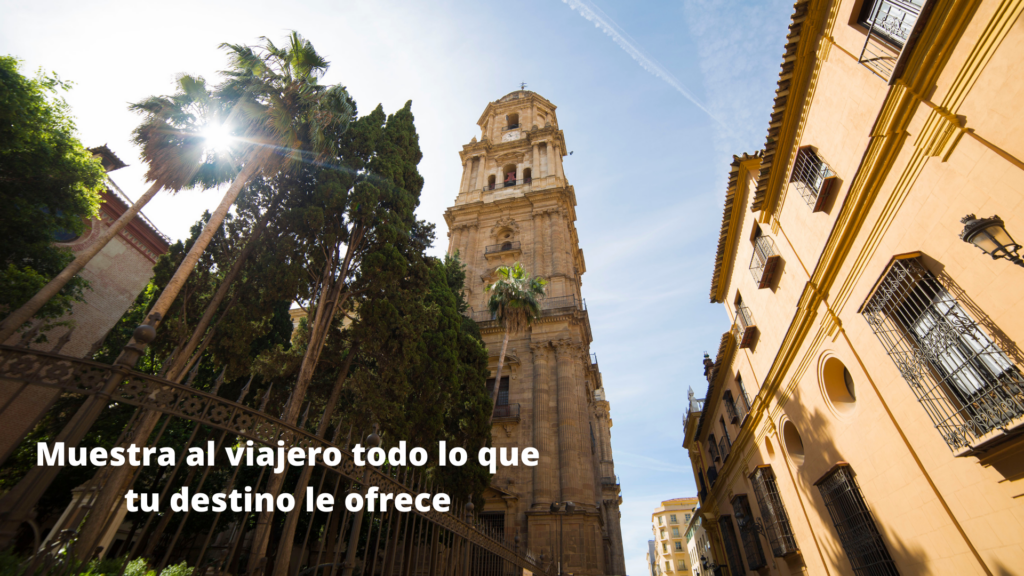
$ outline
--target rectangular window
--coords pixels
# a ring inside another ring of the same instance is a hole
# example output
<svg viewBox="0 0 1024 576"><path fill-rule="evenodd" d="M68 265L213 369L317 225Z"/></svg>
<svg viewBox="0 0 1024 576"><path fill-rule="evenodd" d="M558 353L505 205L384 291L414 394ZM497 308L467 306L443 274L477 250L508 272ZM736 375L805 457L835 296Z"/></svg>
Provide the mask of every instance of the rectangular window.
<svg viewBox="0 0 1024 576"><path fill-rule="evenodd" d="M812 207L812 211L816 212L821 211L835 180L835 173L831 169L812 148L804 146L798 150L791 177L791 181L807 204Z"/></svg>
<svg viewBox="0 0 1024 576"><path fill-rule="evenodd" d="M964 306L915 257L895 261L861 312L951 450L968 448L987 433L1006 426L1024 415L1024 377L1006 354L967 312Z"/></svg>
<svg viewBox="0 0 1024 576"><path fill-rule="evenodd" d="M708 451L712 461L717 461L721 459L715 437L712 433L708 438Z"/></svg>
<svg viewBox="0 0 1024 576"><path fill-rule="evenodd" d="M731 503L737 519L737 524L742 514L744 524L739 525L740 539L742 543L748 566L753 571L765 566L767 562L761 545L760 538L756 530L753 515L748 498L745 494L733 496Z"/></svg>
<svg viewBox="0 0 1024 576"><path fill-rule="evenodd" d="M737 540L735 534L731 517L727 515L719 516L719 525L724 545L731 574L734 576L740 576L745 574L745 570L743 565Z"/></svg>
<svg viewBox="0 0 1024 576"><path fill-rule="evenodd" d="M679 560L677 563L677 568L679 571L683 571L687 570L686 564L684 560Z"/></svg>
<svg viewBox="0 0 1024 576"><path fill-rule="evenodd" d="M692 514L686 514L685 517L685 522L688 523L689 523L692 516L690 515Z"/></svg>
<svg viewBox="0 0 1024 576"><path fill-rule="evenodd" d="M675 542L675 550L678 551L682 551L682 546L681 542Z"/></svg>
<svg viewBox="0 0 1024 576"><path fill-rule="evenodd" d="M850 467L845 463L836 466L815 483L823 498L844 550L852 566L854 573L860 576L898 576L899 573L874 522L872 514L866 505L862 493Z"/></svg>
<svg viewBox="0 0 1024 576"><path fill-rule="evenodd" d="M501 384L498 391L497 406L507 406L509 403L509 377L502 377ZM487 388L488 396L493 395L494 383L494 379L489 379L487 382Z"/></svg>
<svg viewBox="0 0 1024 576"><path fill-rule="evenodd" d="M731 439L730 439L724 418L720 418L720 425L724 436L719 440L719 451L723 462L727 459L731 451Z"/></svg>
<svg viewBox="0 0 1024 576"><path fill-rule="evenodd" d="M665 567L666 571L671 572L671 562L669 561L665 561Z"/></svg>
<svg viewBox="0 0 1024 576"><path fill-rule="evenodd" d="M660 535L661 539L665 539L666 535L666 533L664 529L661 529L660 531Z"/></svg>
<svg viewBox="0 0 1024 576"><path fill-rule="evenodd" d="M784 505L781 499L775 475L770 465L764 465L756 468L749 478L752 483L764 525L766 535L775 556L782 557L798 551L791 525Z"/></svg>
<svg viewBox="0 0 1024 576"><path fill-rule="evenodd" d="M904 47L910 39L911 33L920 17L925 0L864 0L857 22L868 30L858 61L883 78L888 79L892 76Z"/></svg>
<svg viewBox="0 0 1024 576"><path fill-rule="evenodd" d="M741 375L737 372L736 378L736 382L743 402L744 414L748 413L751 407L751 403L748 395L743 384Z"/></svg>
<svg viewBox="0 0 1024 576"><path fill-rule="evenodd" d="M671 514L673 515L670 515L670 522L673 523L677 523L677 517L675 514Z"/></svg>
<svg viewBox="0 0 1024 576"><path fill-rule="evenodd" d="M672 530L673 537L678 538L680 537L680 533L678 528L674 527Z"/></svg>
<svg viewBox="0 0 1024 576"><path fill-rule="evenodd" d="M723 395L723 401L725 405L726 411L730 417L730 421L735 424L739 423L741 418L738 411L736 403L733 398L731 390L726 390Z"/></svg>
<svg viewBox="0 0 1024 576"><path fill-rule="evenodd" d="M753 318L752 313L748 307L744 306L741 296L738 293L735 302L735 320L734 329L736 333L737 343L739 348L751 348L758 333L758 329Z"/></svg>

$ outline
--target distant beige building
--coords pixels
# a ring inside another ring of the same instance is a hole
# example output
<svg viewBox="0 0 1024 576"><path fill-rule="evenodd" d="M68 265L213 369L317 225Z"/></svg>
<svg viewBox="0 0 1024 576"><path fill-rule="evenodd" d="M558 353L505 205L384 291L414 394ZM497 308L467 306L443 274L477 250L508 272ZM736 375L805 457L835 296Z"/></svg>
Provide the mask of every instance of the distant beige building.
<svg viewBox="0 0 1024 576"><path fill-rule="evenodd" d="M684 497L664 501L652 513L653 550L655 555L648 562L659 570L659 574L686 575L690 573L691 560L687 549L686 532L694 513L699 504L698 497Z"/></svg>
<svg viewBox="0 0 1024 576"><path fill-rule="evenodd" d="M483 519L504 534L519 536L553 573L581 575L625 575L625 567L620 528L620 491L611 448L611 418L596 357L589 351L593 335L582 293L582 276L587 269L575 227L576 192L563 171L562 160L568 153L563 132L559 128L554 104L532 91L518 90L488 104L479 119L480 139L474 138L462 149L463 176L455 203L444 213L449 230L449 254L458 253L467 270L465 294L488 350L491 373L495 373L504 333L488 312L485 286L496 280L495 268L520 261L530 273L548 279L547 294L541 303L542 313L526 333L509 338L492 431L495 447L537 447L541 456L537 467L515 466L500 468L484 498ZM566 514L566 502L574 503L574 514Z"/></svg>
<svg viewBox="0 0 1024 576"><path fill-rule="evenodd" d="M736 157L730 171L709 300L724 307L734 324L706 365L707 396L690 402L684 443L698 481L703 519L723 575L1024 575L1024 335L1024 263L1011 236L1024 241L1024 25L1021 0L798 0L794 8L764 150Z"/></svg>
<svg viewBox="0 0 1024 576"><path fill-rule="evenodd" d="M697 509L690 520L685 533L687 551L690 559L690 570L693 576L714 576L714 570L705 568L705 564L709 566L714 563L713 553L707 533L703 526L703 518Z"/></svg>

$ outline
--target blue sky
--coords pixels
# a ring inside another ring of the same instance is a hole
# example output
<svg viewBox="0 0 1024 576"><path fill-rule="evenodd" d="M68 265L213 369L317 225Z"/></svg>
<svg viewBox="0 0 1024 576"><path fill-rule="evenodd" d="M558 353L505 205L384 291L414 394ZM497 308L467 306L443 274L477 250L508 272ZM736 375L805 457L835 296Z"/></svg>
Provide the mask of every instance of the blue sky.
<svg viewBox="0 0 1024 576"><path fill-rule="evenodd" d="M652 509L663 499L696 494L689 463L682 448L682 415L688 385L703 395L702 352L715 350L728 321L722 308L707 300L730 156L763 147L792 0L731 1L717 0L522 0L502 3L449 0L426 2L220 2L216 1L163 3L0 0L0 53L22 57L28 71L41 66L77 83L68 98L87 146L107 144L131 166L111 175L132 199L143 192L142 167L129 137L138 120L125 106L148 95L170 92L175 73L187 72L213 79L225 61L219 42L252 43L261 35L281 40L292 28L309 38L332 63L326 82L346 84L365 114L380 102L389 113L411 99L424 155L420 169L427 181L418 215L439 225L438 254L445 249L443 213L456 194L462 172L457 150L479 132L475 123L486 104L517 88L521 81L554 103L572 155L565 160L565 173L576 189L579 238L588 266L583 286L613 419L613 447L623 495L622 524L628 574L642 576ZM155 199L144 212L171 238L181 238L203 210L217 204L217 193L185 192Z"/></svg>

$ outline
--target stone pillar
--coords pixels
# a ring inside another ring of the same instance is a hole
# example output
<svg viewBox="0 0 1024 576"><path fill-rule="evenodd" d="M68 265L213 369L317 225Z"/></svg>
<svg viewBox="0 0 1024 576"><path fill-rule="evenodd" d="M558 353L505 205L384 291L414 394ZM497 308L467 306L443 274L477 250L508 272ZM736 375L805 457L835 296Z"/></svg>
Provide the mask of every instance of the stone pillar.
<svg viewBox="0 0 1024 576"><path fill-rule="evenodd" d="M539 143L534 143L532 147L531 170L531 178L536 179L542 177L540 166L540 160Z"/></svg>
<svg viewBox="0 0 1024 576"><path fill-rule="evenodd" d="M465 235L465 229L464 225L455 225L453 228L451 246L450 244L449 255L453 255L461 249L461 245Z"/></svg>
<svg viewBox="0 0 1024 576"><path fill-rule="evenodd" d="M550 408L551 397L550 392L551 385L550 378L551 371L550 360L551 349L548 342L530 345L533 358L533 445L539 452L540 457L538 465L533 468L533 483L534 489L532 505L533 509L546 511L557 495L557 484L558 462L556 443L552 428L552 414Z"/></svg>
<svg viewBox="0 0 1024 576"><path fill-rule="evenodd" d="M476 270L476 259L480 251L477 245L477 235L478 225L475 223L468 225L468 239L462 253L463 257L463 262L467 268L467 282L472 277Z"/></svg>
<svg viewBox="0 0 1024 576"><path fill-rule="evenodd" d="M548 164L547 169L545 176L549 176L555 173L555 158L554 145L552 141L547 141L546 144L548 160Z"/></svg>
<svg viewBox="0 0 1024 576"><path fill-rule="evenodd" d="M471 172L472 168L472 158L467 158L463 164L464 168L462 177L460 181L459 193L462 194L468 192L468 186L469 176Z"/></svg>
<svg viewBox="0 0 1024 576"><path fill-rule="evenodd" d="M578 505L588 504L593 505L593 489L587 491L586 486L591 486L593 473L592 469L587 467L584 457L585 449L589 454L589 448L584 441L584 428L588 420L582 412L582 399L583 391L574 371L574 357L578 355L577 346L568 339L555 342L557 354L558 435L560 465L560 473L561 501L572 501Z"/></svg>
<svg viewBox="0 0 1024 576"><path fill-rule="evenodd" d="M594 433L594 445L597 441L597 430L593 429L593 421L590 401L586 383L585 366L584 362L585 350L581 345L573 346L572 364L578 391L577 395L578 411L581 417L580 423L581 431L584 435L584 448L581 455L584 468L586 472L581 478L583 492L590 496L589 501L595 504L600 501L599 470L595 463L595 455L590 439L591 429Z"/></svg>
<svg viewBox="0 0 1024 576"><path fill-rule="evenodd" d="M547 278L545 266L546 265L545 258L546 244L544 240L544 235L546 227L544 212L533 212L533 240L532 244L533 262L533 274Z"/></svg>
<svg viewBox="0 0 1024 576"><path fill-rule="evenodd" d="M550 248L550 275L565 275L565 270L564 256L565 250L563 229L564 225L560 209L555 209L548 212L549 222L549 236L548 240Z"/></svg>
<svg viewBox="0 0 1024 576"><path fill-rule="evenodd" d="M485 187L486 181L486 165L484 156L479 156L478 174L477 183L477 189L481 190Z"/></svg>

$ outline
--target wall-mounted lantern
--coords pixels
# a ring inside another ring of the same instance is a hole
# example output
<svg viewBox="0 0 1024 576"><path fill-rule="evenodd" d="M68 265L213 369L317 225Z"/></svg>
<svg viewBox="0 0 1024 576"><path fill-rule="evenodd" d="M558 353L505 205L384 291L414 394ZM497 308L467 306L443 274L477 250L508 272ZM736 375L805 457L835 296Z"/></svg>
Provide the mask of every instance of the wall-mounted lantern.
<svg viewBox="0 0 1024 576"><path fill-rule="evenodd" d="M981 219L976 218L975 214L969 214L960 220L965 226L960 236L962 240L976 246L994 259L1004 258L1024 268L1024 261L1017 253L1022 246L1015 242L1006 230L1002 219L997 216Z"/></svg>

